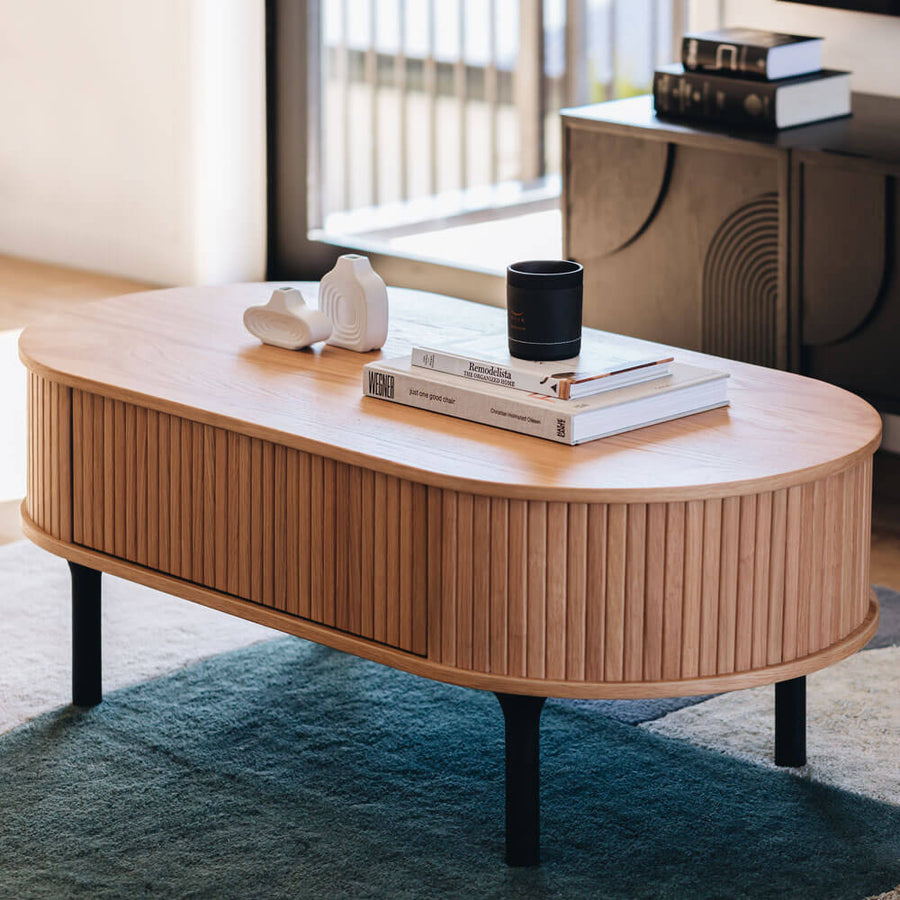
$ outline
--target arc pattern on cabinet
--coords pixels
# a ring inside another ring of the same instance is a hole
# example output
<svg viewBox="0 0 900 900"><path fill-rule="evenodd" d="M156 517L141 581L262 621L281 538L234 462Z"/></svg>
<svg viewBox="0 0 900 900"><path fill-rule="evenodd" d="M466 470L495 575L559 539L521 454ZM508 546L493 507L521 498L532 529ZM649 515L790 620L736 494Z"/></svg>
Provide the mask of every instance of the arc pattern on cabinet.
<svg viewBox="0 0 900 900"><path fill-rule="evenodd" d="M720 225L708 247L703 269L702 348L704 352L773 367L778 365L779 226L778 198L776 192L766 192L733 211Z"/></svg>

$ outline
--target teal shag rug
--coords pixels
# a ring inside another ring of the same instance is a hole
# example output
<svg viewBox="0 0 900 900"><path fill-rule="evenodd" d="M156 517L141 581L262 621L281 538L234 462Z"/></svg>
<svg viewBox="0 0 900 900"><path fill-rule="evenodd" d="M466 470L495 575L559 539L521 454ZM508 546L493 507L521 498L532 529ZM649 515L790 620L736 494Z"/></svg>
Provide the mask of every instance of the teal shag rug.
<svg viewBox="0 0 900 900"><path fill-rule="evenodd" d="M214 657L182 671L109 694L101 706L85 711L68 708L42 716L0 738L0 897L4 898L398 898L787 898L852 900L888 890L900 881L900 809L657 736L599 713L587 704L548 700L542 719L542 867L510 870L503 862L503 722L493 695L435 683L296 639L282 638Z"/></svg>

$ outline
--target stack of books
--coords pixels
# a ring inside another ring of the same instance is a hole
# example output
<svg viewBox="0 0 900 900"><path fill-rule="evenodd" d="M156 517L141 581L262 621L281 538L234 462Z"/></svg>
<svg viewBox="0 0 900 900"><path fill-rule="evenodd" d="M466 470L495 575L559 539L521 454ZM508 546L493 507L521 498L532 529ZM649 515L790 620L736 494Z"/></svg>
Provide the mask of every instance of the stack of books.
<svg viewBox="0 0 900 900"><path fill-rule="evenodd" d="M849 72L821 69L821 38L785 34L738 27L685 35L682 42L682 63L660 67L655 73L653 85L654 108L659 116L696 120L768 130L781 129L851 114Z"/></svg>
<svg viewBox="0 0 900 900"><path fill-rule="evenodd" d="M727 405L726 373L676 362L671 355L647 355L646 349L622 338L585 331L580 357L557 362L531 362L510 357L503 337L490 337L444 348L414 347L409 356L369 363L363 369L363 391L365 395L566 444L576 444Z"/></svg>

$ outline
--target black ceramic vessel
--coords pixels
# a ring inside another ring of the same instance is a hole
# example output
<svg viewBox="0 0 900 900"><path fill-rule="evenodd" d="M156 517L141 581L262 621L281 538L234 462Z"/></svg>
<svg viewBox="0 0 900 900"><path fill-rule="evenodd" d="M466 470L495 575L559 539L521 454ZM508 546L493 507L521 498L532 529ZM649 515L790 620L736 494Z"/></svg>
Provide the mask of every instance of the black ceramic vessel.
<svg viewBox="0 0 900 900"><path fill-rule="evenodd" d="M514 357L538 361L567 359L579 355L581 344L583 268L579 263L563 260L536 260L513 263L507 267L507 297L509 352Z"/></svg>

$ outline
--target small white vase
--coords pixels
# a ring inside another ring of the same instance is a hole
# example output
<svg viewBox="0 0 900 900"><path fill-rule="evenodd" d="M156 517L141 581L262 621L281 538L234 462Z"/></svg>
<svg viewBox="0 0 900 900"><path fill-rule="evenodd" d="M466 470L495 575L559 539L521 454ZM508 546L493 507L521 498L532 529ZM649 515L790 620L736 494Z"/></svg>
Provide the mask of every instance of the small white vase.
<svg viewBox="0 0 900 900"><path fill-rule="evenodd" d="M267 305L251 307L244 311L243 322L248 331L264 343L286 349L296 350L327 339L332 331L330 319L320 311L309 307L299 290L289 287L275 289Z"/></svg>
<svg viewBox="0 0 900 900"><path fill-rule="evenodd" d="M332 320L333 332L327 343L359 352L365 352L382 347L387 337L388 321L388 305L387 292L384 282L372 268L368 258L357 254L347 254L339 257L334 268L323 277L319 290L319 308Z"/></svg>

